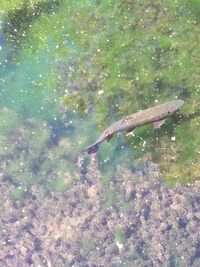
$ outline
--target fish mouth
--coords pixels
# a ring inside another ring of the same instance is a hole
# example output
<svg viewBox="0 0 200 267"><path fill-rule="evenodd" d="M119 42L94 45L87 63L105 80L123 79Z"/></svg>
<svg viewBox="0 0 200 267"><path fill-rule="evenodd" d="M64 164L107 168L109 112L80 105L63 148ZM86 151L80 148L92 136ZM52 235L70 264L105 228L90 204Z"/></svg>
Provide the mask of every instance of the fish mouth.
<svg viewBox="0 0 200 267"><path fill-rule="evenodd" d="M178 105L180 109L184 104L185 102L182 100L178 100Z"/></svg>
<svg viewBox="0 0 200 267"><path fill-rule="evenodd" d="M177 111L184 105L184 101L182 100L175 100L171 102L169 107L168 116L173 114L173 113Z"/></svg>

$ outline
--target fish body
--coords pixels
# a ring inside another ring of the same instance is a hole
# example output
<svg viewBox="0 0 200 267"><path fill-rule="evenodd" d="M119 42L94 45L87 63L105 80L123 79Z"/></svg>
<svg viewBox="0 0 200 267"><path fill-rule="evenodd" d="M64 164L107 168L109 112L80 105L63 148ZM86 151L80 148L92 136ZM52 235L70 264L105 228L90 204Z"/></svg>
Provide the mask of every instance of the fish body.
<svg viewBox="0 0 200 267"><path fill-rule="evenodd" d="M165 118L170 116L172 115L183 106L184 102L183 100L174 100L176 101L172 101L159 105L140 111L124 118L118 121L113 124L103 132L94 144L87 148L88 152L88 154L95 153L98 149L100 144L105 140L109 141L115 133L122 131L124 131L131 132L134 128L145 125L151 123L157 123L158 121L158 126L155 126L155 128L159 128L159 127L163 122Z"/></svg>

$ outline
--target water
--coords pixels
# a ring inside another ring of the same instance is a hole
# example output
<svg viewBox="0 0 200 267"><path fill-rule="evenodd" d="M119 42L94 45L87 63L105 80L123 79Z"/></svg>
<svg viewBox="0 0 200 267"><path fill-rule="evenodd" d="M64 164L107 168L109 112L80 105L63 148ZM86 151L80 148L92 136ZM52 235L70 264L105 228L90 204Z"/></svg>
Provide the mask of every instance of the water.
<svg viewBox="0 0 200 267"><path fill-rule="evenodd" d="M0 266L72 266L77 267L114 266L199 266L200 262L199 185L199 116L198 105L199 97L196 61L191 59L184 44L184 30L189 34L190 21L194 22L190 35L199 30L195 21L196 12L189 4L183 7L173 4L162 4L171 11L164 15L162 5L157 7L160 12L154 14L154 6L134 3L121 3L117 1L87 1L63 3L62 1L43 1L20 5L16 0L8 5L2 1L0 44L0 196ZM176 98L183 98L186 103L182 111L167 120L157 132L149 125L137 129L130 135L118 134L108 143L104 142L96 155L88 156L85 148L93 143L104 129L119 118L145 108ZM179 71L183 76L192 69L193 73L187 83L178 76ZM173 26L181 36L167 32L168 23ZM147 16L143 21L138 14L143 14L145 8ZM192 50L195 55L198 48L193 45ZM175 8L179 18L174 20ZM175 43L180 49L175 54ZM159 25L164 33L157 29L155 25Z"/></svg>

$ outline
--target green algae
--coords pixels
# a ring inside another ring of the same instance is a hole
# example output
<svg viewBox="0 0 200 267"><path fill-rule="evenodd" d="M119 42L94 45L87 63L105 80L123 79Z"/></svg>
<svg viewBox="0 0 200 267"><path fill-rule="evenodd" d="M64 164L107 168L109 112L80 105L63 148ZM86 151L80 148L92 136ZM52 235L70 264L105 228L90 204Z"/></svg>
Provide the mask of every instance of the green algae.
<svg viewBox="0 0 200 267"><path fill-rule="evenodd" d="M116 242L121 243L119 244L124 244L126 240L125 233L124 229L120 227L116 229L115 234L115 238Z"/></svg>
<svg viewBox="0 0 200 267"><path fill-rule="evenodd" d="M81 246L83 249L85 254L88 255L86 254L90 253L95 250L95 245L90 238L86 237L82 237L80 241L81 242Z"/></svg>
<svg viewBox="0 0 200 267"><path fill-rule="evenodd" d="M117 196L116 189L111 187L110 187L105 191L103 193L103 197L105 198L105 202L104 205L105 209L108 208L109 208L115 203Z"/></svg>
<svg viewBox="0 0 200 267"><path fill-rule="evenodd" d="M124 116L135 112L139 109L144 108L173 99L178 98L185 100L185 106L182 111L185 116L178 125L179 119L170 118L160 130L154 132L149 126L135 130L135 136L125 136L125 141L133 152L132 160L138 160L147 157L159 163L167 180L183 182L199 179L198 161L200 147L198 135L193 135L193 131L198 132L199 115L188 121L187 116L198 113L198 104L200 99L199 88L199 74L200 50L196 38L199 34L198 1L189 1L182 0L178 2L163 2L157 1L153 4L148 4L144 1L137 2L105 1L98 2L94 1L60 2L53 6L54 13L49 12L45 1L31 1L31 10L36 9L38 4L42 8L35 18L31 18L31 27L26 29L26 35L22 38L21 34L27 22L20 22L20 13L28 12L26 2L10 1L10 7L2 1L2 11L8 14L13 21L18 16L19 23L15 25L19 30L19 34L15 35L20 45L28 55L37 56L38 49L50 49L55 60L66 59L61 69L56 64L51 73L64 73L68 71L68 77L67 81L61 74L59 89L63 96L62 104L74 110L84 119L89 110L89 104L95 110L98 128L98 132L92 130L89 135L81 134L82 128L78 133L81 144L76 146L76 152L80 151L92 141L94 137L111 123ZM102 145L102 155L100 159L112 152L117 145L118 141L114 139L111 146ZM121 153L122 157L111 157L110 167L123 160L125 154ZM3 23L3 29L9 40L9 32ZM62 16L62 20L54 18ZM75 83L76 90L72 89Z"/></svg>
<svg viewBox="0 0 200 267"><path fill-rule="evenodd" d="M131 207L129 203L125 202L120 206L120 214L124 214L123 213L128 211L128 209L129 211Z"/></svg>
<svg viewBox="0 0 200 267"><path fill-rule="evenodd" d="M14 131L17 125L18 121L18 120L17 116L15 112L7 109L5 108L0 111L0 126L1 124L0 131L0 135L5 136L5 138L7 134L9 134Z"/></svg>
<svg viewBox="0 0 200 267"><path fill-rule="evenodd" d="M14 189L11 194L12 199L15 200L21 200L19 199L23 198L23 196L25 192L24 190L26 190L22 187L20 187L15 189Z"/></svg>
<svg viewBox="0 0 200 267"><path fill-rule="evenodd" d="M71 151L65 152L65 146L66 142L62 140L60 141L59 145L52 145L51 142L52 130L48 123L37 118L32 118L21 120L17 115L13 117L14 111L7 109L2 109L0 113L3 119L6 119L9 123L5 124L0 136L0 144L1 150L0 154L2 162L5 162L5 167L2 166L2 171L4 179L8 180L12 184L16 186L11 195L15 200L20 199L24 194L23 192L31 186L37 184L44 187L47 191L61 192L65 191L70 180L70 176L69 173L75 170L73 161L74 157L70 157Z"/></svg>
<svg viewBox="0 0 200 267"><path fill-rule="evenodd" d="M54 191L58 192L62 192L66 190L67 188L67 183L65 179L61 178L58 179L57 178L53 185L53 187Z"/></svg>
<svg viewBox="0 0 200 267"><path fill-rule="evenodd" d="M107 173L103 173L105 174L101 175L100 181L103 186L107 185L107 183L108 185L110 181L111 183L113 176L111 172Z"/></svg>

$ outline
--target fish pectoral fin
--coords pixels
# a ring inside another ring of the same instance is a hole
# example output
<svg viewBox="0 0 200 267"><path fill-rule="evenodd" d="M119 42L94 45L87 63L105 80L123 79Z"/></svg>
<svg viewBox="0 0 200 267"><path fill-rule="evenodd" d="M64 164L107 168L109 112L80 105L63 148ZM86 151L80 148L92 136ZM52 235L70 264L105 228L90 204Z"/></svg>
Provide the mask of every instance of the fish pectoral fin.
<svg viewBox="0 0 200 267"><path fill-rule="evenodd" d="M108 142L109 142L113 136L113 134L110 134L106 136L107 143Z"/></svg>
<svg viewBox="0 0 200 267"><path fill-rule="evenodd" d="M164 119L157 121L153 122L153 128L156 129L160 128L161 126L165 121L165 119Z"/></svg>
<svg viewBox="0 0 200 267"><path fill-rule="evenodd" d="M135 127L126 129L126 132L129 133L133 131L135 129L133 128Z"/></svg>

